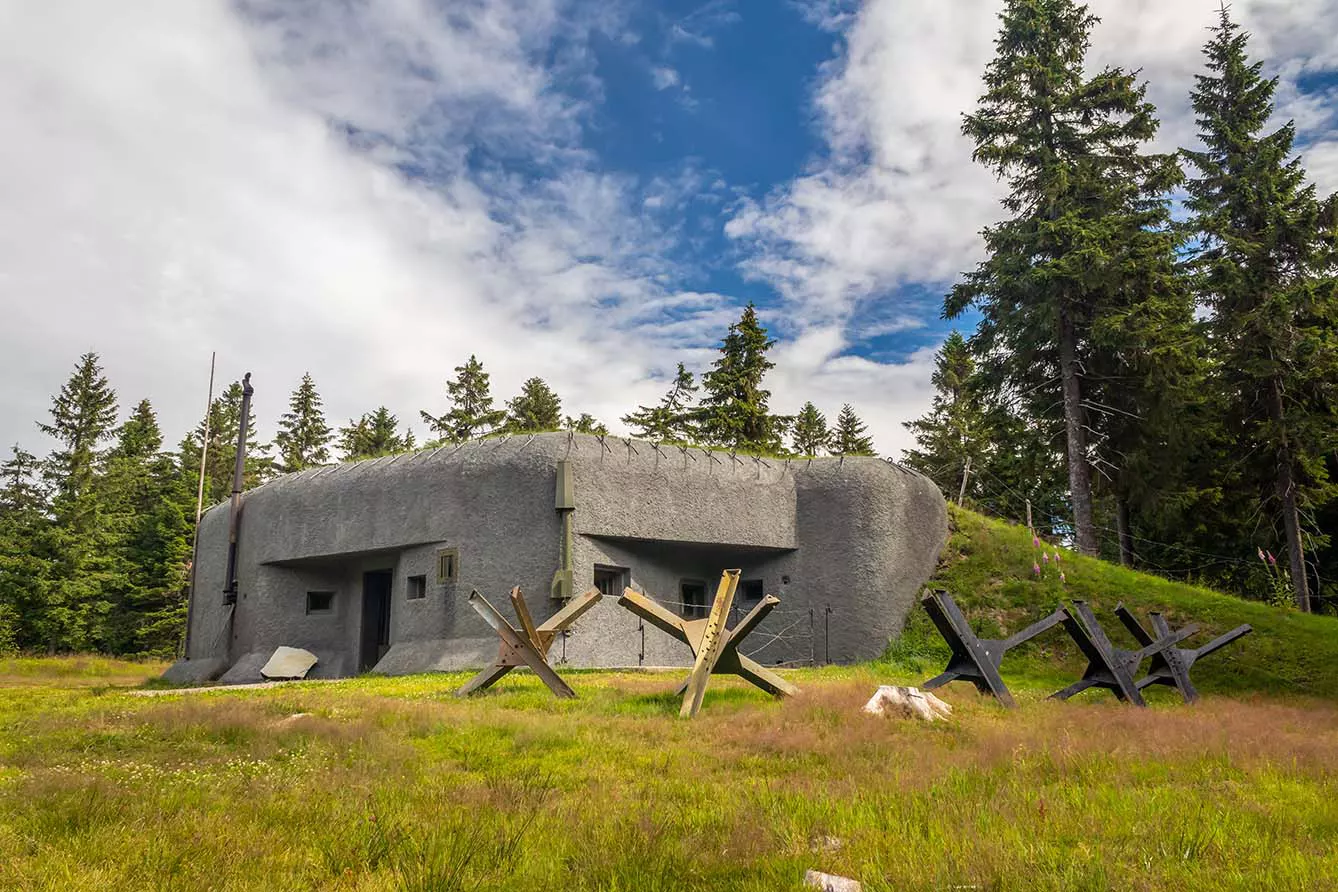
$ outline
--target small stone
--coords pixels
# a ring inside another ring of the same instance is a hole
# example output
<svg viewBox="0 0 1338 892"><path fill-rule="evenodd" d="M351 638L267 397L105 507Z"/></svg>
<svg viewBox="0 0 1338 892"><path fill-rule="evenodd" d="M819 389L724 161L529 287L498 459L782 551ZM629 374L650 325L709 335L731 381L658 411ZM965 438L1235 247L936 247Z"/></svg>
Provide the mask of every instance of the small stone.
<svg viewBox="0 0 1338 892"><path fill-rule="evenodd" d="M862 884L856 880L809 869L806 873L804 879L805 885L823 892L862 892Z"/></svg>
<svg viewBox="0 0 1338 892"><path fill-rule="evenodd" d="M313 653L304 649L280 646L275 651L266 664L261 668L260 673L265 679L303 679L319 660Z"/></svg>
<svg viewBox="0 0 1338 892"><path fill-rule="evenodd" d="M929 692L910 687L885 685L879 687L873 696L863 707L863 711L869 714L887 716L913 718L929 722L950 718L952 711L951 706Z"/></svg>

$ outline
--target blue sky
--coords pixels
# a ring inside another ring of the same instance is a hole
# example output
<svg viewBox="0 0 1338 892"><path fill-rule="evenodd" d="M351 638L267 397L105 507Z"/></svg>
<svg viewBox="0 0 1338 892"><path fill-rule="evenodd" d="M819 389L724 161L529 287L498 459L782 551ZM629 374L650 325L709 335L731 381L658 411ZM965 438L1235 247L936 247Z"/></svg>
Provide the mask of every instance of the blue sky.
<svg viewBox="0 0 1338 892"><path fill-rule="evenodd" d="M908 444L901 424L928 408L933 351L952 324L939 319L943 290L980 258L979 230L998 218L999 184L972 162L959 119L975 103L1001 0L712 0L705 2L530 0L148 0L114 9L93 0L0 4L0 114L27 138L0 145L0 280L12 324L0 332L0 436L45 449L33 426L81 351L98 350L125 409L150 396L174 440L198 417L212 349L225 381L253 371L262 437L270 437L289 391L311 371L336 423L383 405L420 430L418 409L444 410L444 380L472 353L485 363L500 401L537 373L554 385L570 414L589 412L609 422L661 394L677 360L702 371L727 325L753 300L779 340L770 381L776 410L792 413L807 398L831 415L851 401L889 455ZM1243 0L1234 6L1279 85L1279 120L1296 119L1310 175L1328 192L1338 180L1338 0ZM1164 120L1159 149L1193 141L1188 95L1216 0L1092 0L1099 16L1090 62L1141 69Z"/></svg>

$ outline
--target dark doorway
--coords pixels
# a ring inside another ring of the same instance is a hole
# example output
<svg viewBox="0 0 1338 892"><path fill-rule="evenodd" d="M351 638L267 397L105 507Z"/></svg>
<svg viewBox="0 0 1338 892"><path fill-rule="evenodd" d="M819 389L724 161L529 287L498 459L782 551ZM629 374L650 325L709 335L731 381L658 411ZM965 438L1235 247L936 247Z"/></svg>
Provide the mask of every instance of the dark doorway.
<svg viewBox="0 0 1338 892"><path fill-rule="evenodd" d="M393 575L392 570L378 570L363 573L362 623L359 662L359 671L366 671L374 667L389 648L391 591Z"/></svg>

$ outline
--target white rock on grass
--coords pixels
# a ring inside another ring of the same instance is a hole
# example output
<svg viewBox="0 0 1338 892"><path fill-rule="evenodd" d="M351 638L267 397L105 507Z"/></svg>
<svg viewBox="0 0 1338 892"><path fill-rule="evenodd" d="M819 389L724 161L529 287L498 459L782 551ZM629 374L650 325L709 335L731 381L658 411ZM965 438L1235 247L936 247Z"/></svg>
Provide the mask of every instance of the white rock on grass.
<svg viewBox="0 0 1338 892"><path fill-rule="evenodd" d="M805 874L804 881L806 886L826 892L862 892L862 884L856 880L809 869Z"/></svg>
<svg viewBox="0 0 1338 892"><path fill-rule="evenodd" d="M952 711L951 706L929 692L921 691L915 687L889 686L879 686L873 697L863 706L863 711L870 714L894 717L913 718L929 722L950 718Z"/></svg>
<svg viewBox="0 0 1338 892"><path fill-rule="evenodd" d="M260 674L267 679L303 679L318 660L314 654L304 649L280 646L275 651L268 661L260 670Z"/></svg>

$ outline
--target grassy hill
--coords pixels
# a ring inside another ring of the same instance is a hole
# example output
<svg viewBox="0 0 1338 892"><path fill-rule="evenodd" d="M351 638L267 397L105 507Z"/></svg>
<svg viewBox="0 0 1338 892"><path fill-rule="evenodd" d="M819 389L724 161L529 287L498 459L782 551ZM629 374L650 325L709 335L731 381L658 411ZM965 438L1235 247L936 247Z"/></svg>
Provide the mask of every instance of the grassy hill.
<svg viewBox="0 0 1338 892"><path fill-rule="evenodd" d="M1174 628L1197 621L1204 631L1187 642L1193 647L1244 622L1253 625L1254 632L1197 664L1193 676L1201 691L1230 694L1258 692L1338 698L1338 619L1305 614L1134 571L1051 546L1043 548L1052 556L1059 552L1060 562L1040 562L1042 576L1032 570L1041 553L1025 528L993 520L965 510L951 510L952 533L932 585L951 592L978 632L987 637L1002 637L1052 612L1061 602L1079 599L1088 601L1116 646L1136 647L1133 639L1114 616L1113 609L1122 601L1146 624L1148 610L1163 611ZM1006 656L1003 668L1006 679L1031 687L1056 689L1075 679L1085 664L1063 628L1056 628ZM891 646L885 662L912 674L937 672L949 652L923 610L917 607L902 638Z"/></svg>

